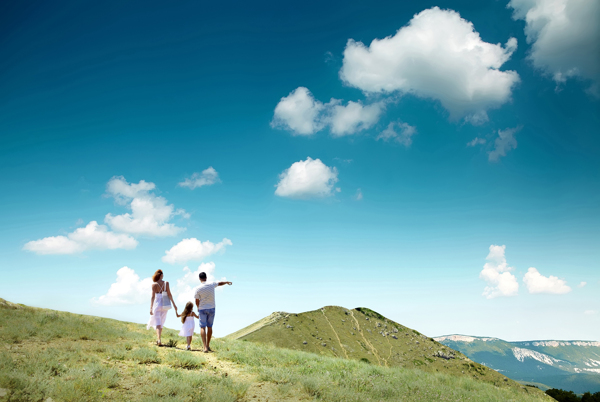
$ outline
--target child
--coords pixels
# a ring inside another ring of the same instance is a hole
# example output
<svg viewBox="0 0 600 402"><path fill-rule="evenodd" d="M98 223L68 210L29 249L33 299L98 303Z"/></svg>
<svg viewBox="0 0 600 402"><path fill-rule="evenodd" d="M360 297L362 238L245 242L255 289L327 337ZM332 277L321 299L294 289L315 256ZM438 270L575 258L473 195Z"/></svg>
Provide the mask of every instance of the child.
<svg viewBox="0 0 600 402"><path fill-rule="evenodd" d="M193 311L193 304L189 301L180 315L176 313L177 317L181 317L182 323L183 323L182 328L179 334L181 336L185 336L187 339L187 346L186 350L191 350L191 343L195 325L194 322L194 318L200 318Z"/></svg>

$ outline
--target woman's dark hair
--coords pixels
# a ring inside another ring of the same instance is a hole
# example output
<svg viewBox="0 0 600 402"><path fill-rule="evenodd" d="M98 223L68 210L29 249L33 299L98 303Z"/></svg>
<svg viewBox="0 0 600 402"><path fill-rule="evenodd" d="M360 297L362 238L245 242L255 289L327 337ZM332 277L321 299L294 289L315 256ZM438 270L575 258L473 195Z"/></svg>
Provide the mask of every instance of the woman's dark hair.
<svg viewBox="0 0 600 402"><path fill-rule="evenodd" d="M154 282L158 282L158 280L160 280L163 275L163 271L159 269L154 273L154 274L152 278Z"/></svg>

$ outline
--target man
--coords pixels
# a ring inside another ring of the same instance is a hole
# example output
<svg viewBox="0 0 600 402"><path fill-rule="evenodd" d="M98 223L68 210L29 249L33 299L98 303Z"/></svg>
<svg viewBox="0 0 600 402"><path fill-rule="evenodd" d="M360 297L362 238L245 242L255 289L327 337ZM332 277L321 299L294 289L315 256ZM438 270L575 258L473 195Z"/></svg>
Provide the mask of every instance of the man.
<svg viewBox="0 0 600 402"><path fill-rule="evenodd" d="M198 311L199 319L199 323L201 331L201 336L204 348L204 353L211 352L210 346L210 342L212 335L212 329L215 313L215 298L214 289L219 286L228 285L232 285L232 282L215 282L207 283L207 277L205 272L200 272L199 277L202 284L195 289L195 301Z"/></svg>

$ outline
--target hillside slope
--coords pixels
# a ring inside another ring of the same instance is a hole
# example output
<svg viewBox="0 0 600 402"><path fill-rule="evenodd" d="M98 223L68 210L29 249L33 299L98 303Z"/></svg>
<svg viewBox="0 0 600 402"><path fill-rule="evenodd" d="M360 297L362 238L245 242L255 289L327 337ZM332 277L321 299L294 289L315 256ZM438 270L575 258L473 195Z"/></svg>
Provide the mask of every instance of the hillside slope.
<svg viewBox="0 0 600 402"><path fill-rule="evenodd" d="M215 339L212 346L216 353L201 354L198 337L194 341L194 351L188 352L180 346L170 348L153 346L154 331L146 331L144 325L17 305L0 299L0 401L162 401L345 401L463 401L467 400L496 402L513 401L535 402L553 400L534 388L511 386L496 387L466 376L459 378L442 374L430 374L417 369L388 368L353 360L328 357L261 344L227 339ZM177 330L164 329L163 340L176 339Z"/></svg>
<svg viewBox="0 0 600 402"><path fill-rule="evenodd" d="M537 383L543 387L567 389L579 393L600 391L600 342L580 341L542 341L508 342L501 339L460 335L449 335L435 338L439 342L447 346L460 351L473 360L492 368L513 379L524 382Z"/></svg>
<svg viewBox="0 0 600 402"><path fill-rule="evenodd" d="M463 354L448 347L414 330L399 324L367 308L348 309L335 306L328 306L318 310L295 314L277 312L249 326L227 336L230 339L240 339L289 349L306 351L320 355L359 360L386 367L402 367L410 369L417 368L426 372L450 374L459 377L468 377L493 384L499 387L521 387L512 381L507 381L504 375L474 362Z"/></svg>

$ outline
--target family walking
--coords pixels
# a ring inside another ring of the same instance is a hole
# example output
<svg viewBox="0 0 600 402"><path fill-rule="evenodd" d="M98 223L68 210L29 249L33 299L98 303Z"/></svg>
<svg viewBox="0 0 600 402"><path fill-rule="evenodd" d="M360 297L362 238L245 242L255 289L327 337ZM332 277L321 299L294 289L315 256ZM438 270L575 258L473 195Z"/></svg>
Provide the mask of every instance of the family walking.
<svg viewBox="0 0 600 402"><path fill-rule="evenodd" d="M215 315L215 298L214 289L219 286L228 285L232 285L232 282L207 282L207 276L205 272L199 273L199 279L201 283L195 290L195 302L198 312L198 316L193 310L193 306L192 302L187 302L182 314L177 314L177 307L174 301L169 287L169 283L163 280L163 272L159 269L154 273L153 278L150 317L147 328L156 328L157 339L156 344L162 346L161 339L162 331L166 318L167 312L172 306L175 310L176 316L181 318L183 324L179 335L187 338L187 350L191 350L191 345L194 328L194 318L199 319L200 331L205 353L211 352L210 346L210 342L212 335L212 328Z"/></svg>

